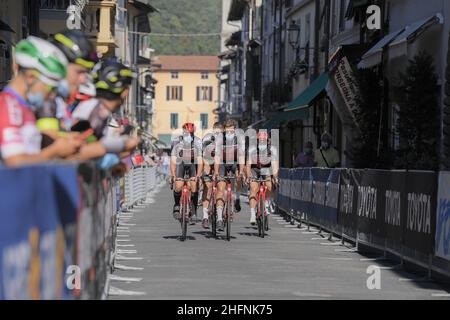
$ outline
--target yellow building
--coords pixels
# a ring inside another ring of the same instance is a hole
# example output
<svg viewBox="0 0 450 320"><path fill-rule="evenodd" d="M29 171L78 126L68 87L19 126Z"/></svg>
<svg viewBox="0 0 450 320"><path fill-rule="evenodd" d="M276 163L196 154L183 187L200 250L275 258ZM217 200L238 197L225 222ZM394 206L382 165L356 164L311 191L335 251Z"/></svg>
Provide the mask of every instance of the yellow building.
<svg viewBox="0 0 450 320"><path fill-rule="evenodd" d="M216 111L218 103L218 79L216 75L219 68L219 59L215 56L160 56L153 61L154 65L161 65L161 68L156 69L154 73L154 77L158 82L155 89L155 97L153 111L153 119L152 134L167 145L170 145L171 136L174 131L181 128L184 123L191 122L195 124L198 129L210 129L214 123L218 118ZM201 130L196 133L202 138Z"/></svg>

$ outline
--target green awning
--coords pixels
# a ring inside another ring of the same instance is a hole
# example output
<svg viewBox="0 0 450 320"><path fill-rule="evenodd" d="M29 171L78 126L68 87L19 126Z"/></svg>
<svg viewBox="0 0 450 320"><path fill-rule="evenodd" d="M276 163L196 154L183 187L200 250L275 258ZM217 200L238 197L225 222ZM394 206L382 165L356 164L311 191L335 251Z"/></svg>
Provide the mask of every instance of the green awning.
<svg viewBox="0 0 450 320"><path fill-rule="evenodd" d="M170 134L160 134L158 135L158 139L159 141L157 142L161 142L167 146L165 147L170 147L171 145L171 139L172 135Z"/></svg>
<svg viewBox="0 0 450 320"><path fill-rule="evenodd" d="M281 112L267 121L262 124L259 128L260 129L265 129L270 130L275 129L279 129L283 123L289 123L289 122L298 120L303 119L308 119L309 117L309 109L307 108L302 108L304 109L299 109L292 111L285 111Z"/></svg>
<svg viewBox="0 0 450 320"><path fill-rule="evenodd" d="M328 72L325 72L318 78L295 99L288 105L285 111L293 111L301 108L305 108L309 107L312 102L322 94L328 84L329 78Z"/></svg>

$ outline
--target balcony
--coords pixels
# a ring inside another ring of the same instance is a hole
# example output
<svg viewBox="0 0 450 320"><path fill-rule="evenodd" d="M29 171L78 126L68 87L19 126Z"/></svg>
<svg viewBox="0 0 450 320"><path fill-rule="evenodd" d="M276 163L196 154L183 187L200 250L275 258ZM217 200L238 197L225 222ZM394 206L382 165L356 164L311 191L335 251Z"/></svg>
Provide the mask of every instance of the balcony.
<svg viewBox="0 0 450 320"><path fill-rule="evenodd" d="M105 0L103 1L89 1L89 2L84 13L86 28L86 33L97 46L97 52L103 56L113 56L116 45L114 37L115 12L116 2L115 0Z"/></svg>

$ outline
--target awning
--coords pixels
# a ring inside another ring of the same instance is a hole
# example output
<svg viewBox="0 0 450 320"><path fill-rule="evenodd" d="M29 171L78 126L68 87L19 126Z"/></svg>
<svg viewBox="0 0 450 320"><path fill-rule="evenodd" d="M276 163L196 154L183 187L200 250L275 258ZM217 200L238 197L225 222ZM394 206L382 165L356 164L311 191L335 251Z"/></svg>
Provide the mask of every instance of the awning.
<svg viewBox="0 0 450 320"><path fill-rule="evenodd" d="M241 42L241 37L242 31L236 31L225 41L225 45L228 46L235 46L240 44Z"/></svg>
<svg viewBox="0 0 450 320"><path fill-rule="evenodd" d="M362 57L362 61L358 64L358 68L361 69L370 68L381 63L382 57L383 49L389 46L389 54L390 58L400 57L398 56L406 55L407 51L407 45L412 42L429 27L437 23L443 23L443 16L439 13L424 20L419 21L404 28L391 33L386 36L373 47Z"/></svg>
<svg viewBox="0 0 450 320"><path fill-rule="evenodd" d="M370 68L377 65L381 63L383 49L387 46L393 41L394 41L396 37L402 33L404 29L402 29L391 33L386 36L382 39L373 47L369 51L363 55L361 62L357 65L359 69L365 69Z"/></svg>
<svg viewBox="0 0 450 320"><path fill-rule="evenodd" d="M255 128L261 129L265 129L269 130L276 129L280 129L282 124L287 123L298 120L307 119L309 118L310 113L308 108L302 108L304 109L299 109L292 111L284 111L279 113Z"/></svg>
<svg viewBox="0 0 450 320"><path fill-rule="evenodd" d="M229 11L227 20L230 21L236 21L241 20L244 14L245 9L249 1L245 0L232 0Z"/></svg>
<svg viewBox="0 0 450 320"><path fill-rule="evenodd" d="M167 148L171 146L171 141L172 135L170 134L159 134L158 137L158 143L161 144L165 145L165 146L161 148Z"/></svg>
<svg viewBox="0 0 450 320"><path fill-rule="evenodd" d="M15 33L15 31L6 23L4 21L0 20L0 29L1 31L5 31Z"/></svg>
<svg viewBox="0 0 450 320"><path fill-rule="evenodd" d="M329 78L328 72L325 72L318 78L295 99L286 107L285 111L292 111L300 109L309 107L313 101L320 96L324 92L328 82Z"/></svg>
<svg viewBox="0 0 450 320"><path fill-rule="evenodd" d="M408 44L414 41L421 34L428 28L435 24L443 24L444 20L443 16L440 13L406 27L404 31L399 35L395 39L389 46L389 57L392 58L399 57L407 54L407 50Z"/></svg>

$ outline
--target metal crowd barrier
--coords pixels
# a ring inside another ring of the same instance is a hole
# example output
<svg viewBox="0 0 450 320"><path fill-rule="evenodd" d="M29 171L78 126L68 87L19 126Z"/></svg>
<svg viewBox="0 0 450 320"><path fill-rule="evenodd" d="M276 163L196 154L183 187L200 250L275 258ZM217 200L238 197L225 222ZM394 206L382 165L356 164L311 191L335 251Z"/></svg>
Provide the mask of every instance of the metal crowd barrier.
<svg viewBox="0 0 450 320"><path fill-rule="evenodd" d="M98 169L94 162L77 164L63 165L50 164L13 169L0 168L0 181L8 182L0 185L0 220L0 286L0 299L105 299L109 290L109 274L114 271L116 236L120 212L145 200L147 194L154 189L160 179L157 167L144 166L134 168L123 178L113 177L111 173Z"/></svg>
<svg viewBox="0 0 450 320"><path fill-rule="evenodd" d="M124 178L124 201L122 207L123 210L128 210L137 204L142 203L145 199L148 193L154 189L156 185L160 182L159 167L155 166L138 166L133 168L128 172Z"/></svg>
<svg viewBox="0 0 450 320"><path fill-rule="evenodd" d="M329 241L339 237L343 246L347 242L355 245L355 250L360 250L363 246L381 251L385 257L389 254L399 258L401 266L407 261L428 271L428 278L431 278L433 273L449 278L450 274L450 173L443 173L416 171L398 171L307 168L309 169L280 169L280 186L277 191L276 199L277 207L282 215L294 225L297 220L299 228L306 227L309 232L311 226L316 227L319 234L327 233Z"/></svg>

